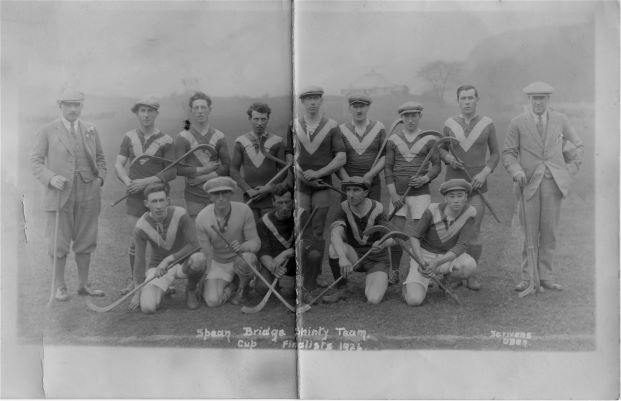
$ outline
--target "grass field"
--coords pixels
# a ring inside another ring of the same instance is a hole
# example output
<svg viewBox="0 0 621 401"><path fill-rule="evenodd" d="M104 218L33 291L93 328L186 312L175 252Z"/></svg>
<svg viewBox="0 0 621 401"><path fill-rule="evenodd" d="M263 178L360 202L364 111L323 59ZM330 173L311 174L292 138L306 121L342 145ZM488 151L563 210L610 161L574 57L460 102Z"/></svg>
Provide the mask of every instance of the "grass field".
<svg viewBox="0 0 621 401"><path fill-rule="evenodd" d="M576 183L576 190L564 201L557 247L558 280L567 288L562 293L548 292L519 299L513 289L518 279L520 239L511 223L514 205L510 179L501 165L490 178L488 198L504 223L498 224L488 214L483 224L484 251L480 264L481 292L474 292L461 288L455 292L464 305L460 307L439 292L431 292L423 307L407 307L400 299L400 286L390 287L382 303L374 306L365 304L362 286L363 275L355 274L350 283L353 292L347 301L332 305L316 305L299 319L299 347L343 349L395 349L408 348L516 350L595 350L595 269L592 185L592 150L587 146L584 170ZM22 164L21 177L24 183L25 240L20 242L18 269L18 334L26 342L61 344L146 346L293 348L296 337L296 318L273 297L262 312L254 315L243 315L239 307L228 304L216 309L203 307L196 311L186 310L183 297L183 282L177 281L178 293L165 301L161 310L154 315L128 312L125 304L106 314L88 311L83 300L75 294L77 283L75 265L71 259L67 266L67 277L71 300L67 303L56 303L47 311L45 304L49 295L50 263L45 251L42 218L39 202L40 186L30 175L28 164L29 143L25 140L20 148ZM90 278L94 285L105 290L107 297L93 300L101 306L113 302L128 275L126 246L129 229L125 224L125 205L109 207L110 203L122 195L122 188L113 176L112 165L120 137L103 138L110 172L104 188L98 247L93 256ZM575 120L586 143L592 143L593 133L592 116ZM422 127L436 127L454 109L438 110L437 115L425 115ZM173 202L183 206L180 179L173 183ZM508 120L504 116L496 121L501 145ZM228 132L243 132L246 123L243 119ZM432 198L439 201L438 178L432 187ZM337 106L333 105L327 114L339 117ZM20 129L30 133L35 127L25 123ZM109 121L95 122L99 127L116 125ZM261 297L253 295L247 305L258 303ZM390 125L391 116L385 114L384 124ZM324 265L323 277L332 279ZM216 329L215 337L207 336Z"/></svg>

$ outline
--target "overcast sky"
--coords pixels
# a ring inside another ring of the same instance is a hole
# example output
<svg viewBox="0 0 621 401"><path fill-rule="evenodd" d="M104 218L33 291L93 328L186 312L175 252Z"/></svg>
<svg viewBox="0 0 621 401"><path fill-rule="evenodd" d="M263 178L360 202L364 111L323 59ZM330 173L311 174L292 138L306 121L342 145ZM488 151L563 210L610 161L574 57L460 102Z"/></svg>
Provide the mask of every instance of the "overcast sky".
<svg viewBox="0 0 621 401"><path fill-rule="evenodd" d="M29 86L57 92L63 85L77 86L89 93L135 97L144 94L166 94L183 90L182 78L198 77L201 89L215 96L238 95L260 96L264 94L277 95L289 93L291 72L290 1L234 2L124 2L70 2L2 3L3 50L3 70ZM437 59L462 60L482 39L505 31L543 26L580 23L590 17L586 6L565 3L561 12L557 4L537 5L533 3L515 5L504 2L430 4L426 2L355 2L335 3L299 1L295 4L296 58L296 76L300 85L317 83L334 94L373 68L396 84L406 84L416 89L415 72L424 62Z"/></svg>

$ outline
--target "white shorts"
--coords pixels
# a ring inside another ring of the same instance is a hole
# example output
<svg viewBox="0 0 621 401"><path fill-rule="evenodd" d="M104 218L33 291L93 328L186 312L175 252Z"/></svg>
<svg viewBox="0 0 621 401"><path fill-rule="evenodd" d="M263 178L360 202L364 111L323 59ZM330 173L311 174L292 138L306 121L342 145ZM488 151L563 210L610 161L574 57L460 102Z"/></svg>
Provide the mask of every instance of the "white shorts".
<svg viewBox="0 0 621 401"><path fill-rule="evenodd" d="M476 266L476 261L468 254L464 252L452 261L451 262L447 262L439 266L436 272L439 275L449 274L455 266L473 265ZM415 283L419 283L426 289L431 279L423 276L418 270L419 264L414 259L410 258L410 267L408 275L403 284ZM421 248L423 258L427 261L431 261L438 258L443 255L433 253Z"/></svg>
<svg viewBox="0 0 621 401"><path fill-rule="evenodd" d="M396 212L395 216L400 216L405 217L408 219L420 219L425 210L428 208L431 202L431 198L429 194L425 194L423 195L412 196L408 196L404 199L405 204L400 210ZM391 214L394 209L392 202L389 202L389 209L388 213Z"/></svg>
<svg viewBox="0 0 621 401"><path fill-rule="evenodd" d="M235 262L233 261L227 263L223 263L212 260L208 272L205 277L206 280L211 280L218 279L223 280L227 282L231 282L234 278L235 272L234 268Z"/></svg>
<svg viewBox="0 0 621 401"><path fill-rule="evenodd" d="M154 279L145 286L153 285L165 291L168 289L175 279L180 278L188 278L182 271L182 264L176 264L168 270L164 276ZM151 279L155 274L156 268L149 268L146 273L146 280Z"/></svg>

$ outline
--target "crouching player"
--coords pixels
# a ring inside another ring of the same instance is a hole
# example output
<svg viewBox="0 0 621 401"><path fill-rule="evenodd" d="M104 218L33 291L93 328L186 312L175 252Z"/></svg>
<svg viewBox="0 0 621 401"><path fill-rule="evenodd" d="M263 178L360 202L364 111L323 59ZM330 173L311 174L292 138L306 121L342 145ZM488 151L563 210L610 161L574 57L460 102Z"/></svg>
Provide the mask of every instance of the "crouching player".
<svg viewBox="0 0 621 401"><path fill-rule="evenodd" d="M293 294L295 289L296 265L295 261L294 242L293 191L289 185L281 184L274 187L272 194L272 200L273 210L263 215L256 226L261 242L261 247L258 254L262 267L260 272L269 282L273 282L274 278L279 277L278 286L288 294ZM264 294L269 290L262 280L257 280L256 289L260 294Z"/></svg>
<svg viewBox="0 0 621 401"><path fill-rule="evenodd" d="M135 294L130 303L130 310L140 307L143 313L153 313L157 310L166 291L176 278L188 278L186 289L186 302L189 309L197 309L199 305L196 293L196 288L205 271L206 257L200 252L193 253L182 265L178 264L168 268L173 261L187 254L199 246L191 219L183 208L170 205L169 193L170 189L167 183L153 183L146 186L144 190L145 204L148 210L138 219L134 231L134 240L136 248L133 277L136 285L157 276ZM151 254L145 279L146 253L148 243L151 247Z"/></svg>
<svg viewBox="0 0 621 401"><path fill-rule="evenodd" d="M379 224L386 224L382 203L368 198L369 187L367 182L361 177L354 176L342 181L342 190L347 194L347 200L343 201L331 227L331 237L329 251L329 264L335 279L344 276L336 286L336 291L332 294L323 298L323 302L336 302L340 299L345 297L347 275L352 271L353 266L368 250L373 249L362 263L355 269L366 273L365 286L365 295L368 303L379 304L384 297L388 284L388 275L390 268L388 260L388 247L394 245L394 240L389 239L380 244L375 237L381 237L382 233L373 234L369 237L363 233L366 229Z"/></svg>
<svg viewBox="0 0 621 401"><path fill-rule="evenodd" d="M251 264L257 268L257 258L255 253L259 251L261 242L258 236L253 214L249 206L243 203L230 201L237 185L232 178L225 176L209 179L202 188L207 192L211 203L200 211L196 219L196 230L199 243L204 253L211 256L203 290L203 298L209 308L224 304L230 297L233 291L233 280L237 274L239 281L236 294L231 303L237 305L244 301L248 285L253 276L253 272L247 263ZM246 264L237 257L240 252Z"/></svg>
<svg viewBox="0 0 621 401"><path fill-rule="evenodd" d="M422 304L426 296L427 289L430 279L421 272L445 275L448 282L466 280L475 272L477 265L473 257L465 252L474 234L476 209L468 204L468 197L472 186L464 179L451 179L440 185L440 192L444 197L445 203L432 203L424 212L420 220L413 230L410 241L414 254L426 264L419 271L420 265L411 258L409 273L404 283L403 290L404 299L408 305L415 306Z"/></svg>

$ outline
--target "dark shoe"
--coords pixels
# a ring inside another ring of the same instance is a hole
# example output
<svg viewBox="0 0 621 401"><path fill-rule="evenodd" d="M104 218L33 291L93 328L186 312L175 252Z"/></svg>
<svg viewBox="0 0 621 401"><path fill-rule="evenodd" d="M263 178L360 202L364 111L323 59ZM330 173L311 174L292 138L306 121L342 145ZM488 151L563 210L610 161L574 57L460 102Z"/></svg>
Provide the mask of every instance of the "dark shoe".
<svg viewBox="0 0 621 401"><path fill-rule="evenodd" d="M165 296L170 297L175 294L176 294L176 289L175 287L171 285L166 291L164 295Z"/></svg>
<svg viewBox="0 0 621 401"><path fill-rule="evenodd" d="M555 283L550 280L540 280L540 286L546 289L548 289L558 291L562 291L564 288L559 284Z"/></svg>
<svg viewBox="0 0 621 401"><path fill-rule="evenodd" d="M338 302L342 299L346 299L346 289L344 288L338 288L328 295L324 295L321 300L324 303L334 303Z"/></svg>
<svg viewBox="0 0 621 401"><path fill-rule="evenodd" d="M127 284L124 288L120 290L120 294L123 295L125 295L133 290L135 287L134 283L132 279L129 279Z"/></svg>
<svg viewBox="0 0 621 401"><path fill-rule="evenodd" d="M325 289L318 287L310 291L304 288L302 288L301 293L301 298L303 303L308 304L312 302L316 297L318 295Z"/></svg>
<svg viewBox="0 0 621 401"><path fill-rule="evenodd" d="M323 288L329 287L328 286L332 283L328 281L328 279L322 277L318 277L316 281L317 286Z"/></svg>
<svg viewBox="0 0 621 401"><path fill-rule="evenodd" d="M471 290L475 291L479 291L481 288L481 284L476 277L472 276L466 280L466 287Z"/></svg>
<svg viewBox="0 0 621 401"><path fill-rule="evenodd" d="M78 295L83 296L102 297L106 296L104 292L100 290L90 288L89 286L86 286L81 288L77 290Z"/></svg>
<svg viewBox="0 0 621 401"><path fill-rule="evenodd" d="M389 286L396 285L400 283L399 271L395 270L391 270L389 274L389 277L388 282Z"/></svg>
<svg viewBox="0 0 621 401"><path fill-rule="evenodd" d="M513 289L516 291L521 292L525 290L529 287L529 281L523 280Z"/></svg>
<svg viewBox="0 0 621 401"><path fill-rule="evenodd" d="M198 308L199 306L199 301L197 295L196 290L187 290L186 288L186 304L189 309L194 310Z"/></svg>
<svg viewBox="0 0 621 401"><path fill-rule="evenodd" d="M246 292L247 286L245 285L240 285L235 295L231 301L231 304L235 305L239 305L243 303L246 299Z"/></svg>
<svg viewBox="0 0 621 401"><path fill-rule="evenodd" d="M60 287L56 289L56 292L54 298L56 301L63 302L67 301L69 298L69 296L66 288L64 287Z"/></svg>

